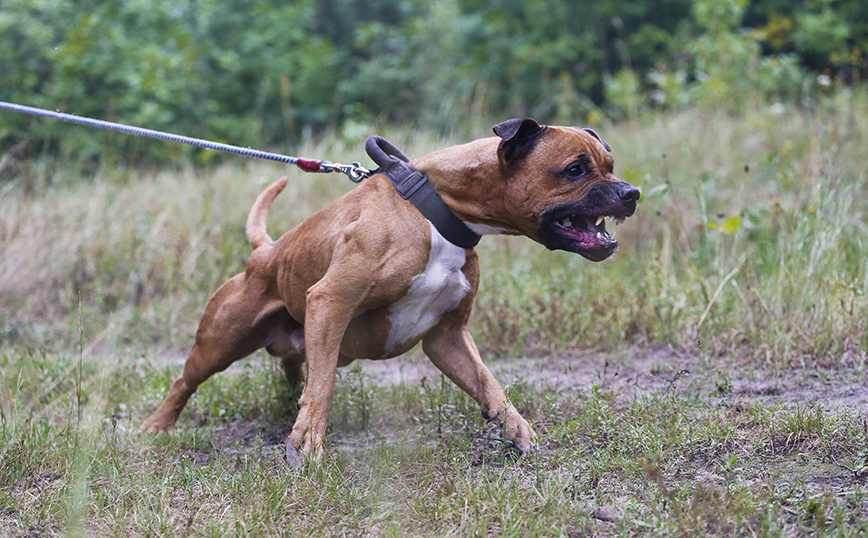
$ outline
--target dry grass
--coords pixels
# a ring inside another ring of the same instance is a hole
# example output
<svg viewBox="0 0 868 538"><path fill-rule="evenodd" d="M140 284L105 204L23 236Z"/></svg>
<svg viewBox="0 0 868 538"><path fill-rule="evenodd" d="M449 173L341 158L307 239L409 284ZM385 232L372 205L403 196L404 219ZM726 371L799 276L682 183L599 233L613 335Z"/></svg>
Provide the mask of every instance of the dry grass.
<svg viewBox="0 0 868 538"><path fill-rule="evenodd" d="M488 357L594 350L617 354L663 346L697 358L707 370L689 383L677 377L641 396L609 384L605 367L595 383L565 391L515 380L509 394L544 437L539 454L516 463L478 416L478 407L452 385L429 378L423 383L377 386L360 371L344 373L331 415L333 456L322 465L291 473L281 463L280 443L292 423L290 393L271 363L254 359L206 383L191 402L179 437L150 439L130 432L160 400L190 342L206 299L224 280L242 268L250 250L242 229L250 205L262 188L284 172L274 164L248 163L150 172L106 170L85 178L33 164L28 176L0 188L0 531L11 536L312 535L430 536L853 535L866 532L865 451L867 433L863 416L829 412L810 401L793 408L727 398L732 389L728 372L764 368L774 376L805 368L834 380L864 371L868 354L868 248L864 148L868 133L866 96L841 94L811 113L793 110L779 117L763 109L737 119L715 111L695 110L598 129L613 147L618 175L644 189L639 214L617 229L622 251L601 265L545 249L525 239L488 237L480 245L483 279L471 329ZM276 236L352 187L344 178L293 173L293 180L271 210L269 229ZM329 138L298 151L346 163L358 157L363 136ZM412 156L456 142L395 130L384 134Z"/></svg>
<svg viewBox="0 0 868 538"><path fill-rule="evenodd" d="M602 130L615 149L616 172L646 191L638 215L617 229L622 252L598 265L565 253L550 253L526 239L489 237L480 245L484 278L474 321L481 345L487 354L544 353L576 347L595 348L665 342L684 347L702 346L763 354L778 362L833 361L864 352L866 295L865 213L866 171L860 154L866 130L864 99L842 97L814 115L799 113L776 116L762 110L741 121L717 112L700 110ZM8 306L0 327L9 340L37 344L77 341L78 292L82 299L88 349L148 351L186 347L204 301L225 279L242 269L249 251L242 227L250 205L261 188L284 173L273 164L241 163L205 171L186 168L152 174L103 170L94 179L44 187L27 196L13 186L0 200L0 297ZM293 170L293 180L271 213L270 233L280 234L351 187L342 177L301 174ZM359 157L348 148L362 144L335 137L299 151L346 161ZM412 155L453 143L412 133L385 133Z"/></svg>

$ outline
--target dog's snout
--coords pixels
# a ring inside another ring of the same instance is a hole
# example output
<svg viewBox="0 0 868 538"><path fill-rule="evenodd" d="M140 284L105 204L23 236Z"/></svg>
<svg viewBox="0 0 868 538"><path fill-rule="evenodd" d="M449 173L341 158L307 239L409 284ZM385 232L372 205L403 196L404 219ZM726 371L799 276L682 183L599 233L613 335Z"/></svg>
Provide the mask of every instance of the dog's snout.
<svg viewBox="0 0 868 538"><path fill-rule="evenodd" d="M640 197L640 191L636 188L628 184L623 184L619 190L619 195L622 200L636 202Z"/></svg>

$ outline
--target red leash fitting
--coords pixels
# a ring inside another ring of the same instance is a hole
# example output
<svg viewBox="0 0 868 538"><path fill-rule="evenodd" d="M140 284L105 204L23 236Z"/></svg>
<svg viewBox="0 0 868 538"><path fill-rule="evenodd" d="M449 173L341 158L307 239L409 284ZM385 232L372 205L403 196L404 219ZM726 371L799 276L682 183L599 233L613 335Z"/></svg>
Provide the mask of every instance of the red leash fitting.
<svg viewBox="0 0 868 538"><path fill-rule="evenodd" d="M302 170L306 172L313 173L317 173L321 171L322 161L302 158L298 158L296 165Z"/></svg>

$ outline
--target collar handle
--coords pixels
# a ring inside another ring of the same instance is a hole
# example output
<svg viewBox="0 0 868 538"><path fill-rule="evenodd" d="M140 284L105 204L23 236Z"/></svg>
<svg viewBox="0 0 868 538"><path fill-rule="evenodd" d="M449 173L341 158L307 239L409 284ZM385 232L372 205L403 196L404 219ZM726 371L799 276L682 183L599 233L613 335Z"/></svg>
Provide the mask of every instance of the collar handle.
<svg viewBox="0 0 868 538"><path fill-rule="evenodd" d="M378 136L370 136L366 142L366 151L371 158L380 168L376 171L389 179L400 196L415 206L435 227L446 240L462 248L474 248L482 238L467 227L465 223L453 213L436 192L425 174L416 170L408 163L409 159L389 142Z"/></svg>

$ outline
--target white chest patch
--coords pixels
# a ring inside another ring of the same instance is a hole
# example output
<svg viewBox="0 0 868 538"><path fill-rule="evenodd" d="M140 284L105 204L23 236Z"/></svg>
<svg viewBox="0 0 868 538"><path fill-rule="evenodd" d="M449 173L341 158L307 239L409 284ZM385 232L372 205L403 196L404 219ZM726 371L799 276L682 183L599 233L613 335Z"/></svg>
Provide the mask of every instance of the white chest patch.
<svg viewBox="0 0 868 538"><path fill-rule="evenodd" d="M466 261L465 250L450 243L431 224L431 248L428 261L424 272L413 277L409 291L404 297L390 307L390 316L391 328L387 342L386 349L390 351L402 344L422 335L436 325L444 314L455 309L470 290L470 284L461 270Z"/></svg>

